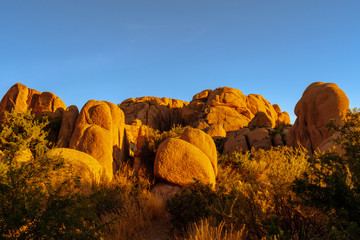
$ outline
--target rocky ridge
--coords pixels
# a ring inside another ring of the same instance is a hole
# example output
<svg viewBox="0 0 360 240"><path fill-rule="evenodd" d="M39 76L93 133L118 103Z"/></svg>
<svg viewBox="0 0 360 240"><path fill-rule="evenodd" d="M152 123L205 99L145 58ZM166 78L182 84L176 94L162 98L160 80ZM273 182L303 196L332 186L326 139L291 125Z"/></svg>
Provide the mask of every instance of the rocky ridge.
<svg viewBox="0 0 360 240"><path fill-rule="evenodd" d="M154 174L158 181L163 184L188 185L196 178L206 183L214 184L217 171L217 154L214 139L223 143L223 153L230 153L236 151L246 151L252 148L258 148L268 149L274 146L289 146L296 147L303 146L312 152L318 149L325 150L332 146L330 134L325 126L329 119L335 119L340 125L346 112L349 108L349 101L345 94L336 84L317 82L310 85L305 91L295 108L296 120L294 125L290 126L290 119L288 113L282 111L277 104L271 104L260 95L255 94L245 95L238 89L223 87L212 90L205 90L195 95L190 103L180 100L166 98L146 97L128 99L117 105L109 102L90 100L82 108L80 112L76 106L66 107L63 101L53 93L47 92L42 93L18 83L11 87L0 102L0 120L5 112L14 109L21 112L29 110L38 117L45 115L52 119L58 119L60 123L58 132L54 132L51 140L59 147L83 152L91 156L93 168L87 168L86 172L96 171L93 175L99 176L100 167L107 177L111 179L122 161L127 160L129 151L134 160L134 167L144 161L146 156L143 150L147 148L149 127L161 131L168 130L175 124L189 126L179 138L170 138L161 143L157 151L154 164ZM67 158L71 158L72 151L68 151ZM74 154L74 159L78 158L78 154Z"/></svg>

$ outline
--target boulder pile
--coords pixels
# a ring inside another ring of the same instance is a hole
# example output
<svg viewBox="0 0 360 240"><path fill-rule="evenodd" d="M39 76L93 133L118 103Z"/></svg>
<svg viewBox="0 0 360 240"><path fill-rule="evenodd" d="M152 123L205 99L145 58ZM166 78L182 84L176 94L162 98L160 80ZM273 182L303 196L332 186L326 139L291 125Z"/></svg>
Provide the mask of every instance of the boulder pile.
<svg viewBox="0 0 360 240"><path fill-rule="evenodd" d="M50 139L58 147L48 153L52 156L59 155L73 162L86 178L94 177L98 179L102 173L111 180L122 162L129 157L133 158L134 168L138 170L142 164L154 174L157 181L162 184L159 191L167 192L171 189L179 189L174 186L186 186L192 184L195 179L214 186L217 173L217 149L214 140L222 144L224 153L231 153L235 151L247 151L251 149L269 149L274 146L304 147L311 153L317 150L326 150L332 147L331 136L326 126L330 118L341 124L349 108L349 101L344 92L334 83L315 82L307 87L295 108L296 120L293 126L290 126L290 118L288 112L282 112L277 104L272 104L259 94L244 95L238 88L221 87L214 90L208 89L194 95L190 103L180 100L167 98L145 97L127 99L118 105L104 101L89 100L80 110L73 105L67 108L62 100L51 92L40 92L18 83L11 87L0 102L0 122L6 112L10 112L14 108L19 112L31 111L38 119L44 115L58 120L59 125L56 131L51 129ZM170 130L176 124L188 126L178 138L169 138L162 142L156 152L149 148L149 132ZM25 155L24 159L31 159L32 156Z"/></svg>
<svg viewBox="0 0 360 240"><path fill-rule="evenodd" d="M107 176L111 179L118 168L120 162L124 161L126 156L125 141L125 120L123 112L119 107L112 103L104 101L89 100L82 109L76 121L75 128L70 141L69 147L89 154L99 161L104 168Z"/></svg>
<svg viewBox="0 0 360 240"><path fill-rule="evenodd" d="M50 92L44 92L42 93L36 90L28 88L24 85L20 83L17 83L11 87L1 100L0 105L0 120L6 111L9 112L15 108L19 112L24 112L28 110L32 110L32 113L39 117L42 115L46 115L52 118L61 117L63 112L66 108L65 103L58 97L54 94Z"/></svg>
<svg viewBox="0 0 360 240"><path fill-rule="evenodd" d="M182 113L182 118L184 123L206 131L213 126L220 126L227 132L237 130L247 126L258 112L262 112L268 118L267 126L272 127L290 124L290 118L287 112L281 112L279 105L272 105L264 98L260 95L255 94L245 95L238 89L226 87L222 87L214 90L205 90L195 95L190 103L183 108Z"/></svg>

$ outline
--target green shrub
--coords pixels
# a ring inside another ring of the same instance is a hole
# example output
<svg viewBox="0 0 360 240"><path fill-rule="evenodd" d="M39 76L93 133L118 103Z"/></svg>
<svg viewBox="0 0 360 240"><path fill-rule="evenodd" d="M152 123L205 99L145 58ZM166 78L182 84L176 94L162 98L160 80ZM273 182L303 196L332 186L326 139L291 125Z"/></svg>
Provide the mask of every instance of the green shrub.
<svg viewBox="0 0 360 240"><path fill-rule="evenodd" d="M180 136L183 132L184 131L184 127L180 125L175 125L168 131L164 131L162 132L158 130L154 129L153 129L149 127L149 140L150 138L149 149L155 153L161 143L168 138L176 138Z"/></svg>
<svg viewBox="0 0 360 240"><path fill-rule="evenodd" d="M244 153L236 153L229 155L221 155L219 161L216 190L203 187L197 187L185 190L169 200L170 209L168 208L176 227L180 225L183 228L189 224L205 217L214 218L218 224L224 223L223 231L230 230L240 231L250 239L274 238L281 239L306 239L324 236L323 221L323 216L315 210L299 204L299 200L291 190L292 182L304 172L308 163L306 152L302 149L295 149L285 147L268 150L254 150Z"/></svg>
<svg viewBox="0 0 360 240"><path fill-rule="evenodd" d="M204 186L197 181L193 186L175 194L172 198L168 199L166 203L166 210L170 213L172 222L175 228L185 230L187 226L191 223L195 222L209 215L209 206L213 200L214 196L211 190L210 186Z"/></svg>
<svg viewBox="0 0 360 240"><path fill-rule="evenodd" d="M0 148L3 153L0 163L0 239L99 239L100 229L97 225L97 217L92 199L80 192L79 177L73 174L71 165L60 159L50 159L41 155L48 149L48 143L46 139L47 133L43 130L47 123L35 121L30 112L22 113L13 112L6 113L0 129ZM20 152L29 148L34 157L20 162L17 157Z"/></svg>
<svg viewBox="0 0 360 240"><path fill-rule="evenodd" d="M337 152L330 152L315 154L313 158L309 160L309 166L305 173L294 181L293 189L308 205L313 206L320 210L329 217L328 225L330 237L334 239L356 239L360 233L360 113L358 109L354 109L353 111L349 111L344 121L343 125L339 126L332 120L328 126L331 131L339 133L339 137L335 138L335 143L344 150L344 155Z"/></svg>
<svg viewBox="0 0 360 240"><path fill-rule="evenodd" d="M40 122L41 121L36 121L30 111L23 113L17 113L15 109L11 113L5 112L4 118L1 123L0 130L0 150L5 154L6 158L10 160L15 157L15 154L20 151L24 150L28 148L32 153L34 157L38 157L45 153L49 149L49 144L46 138L48 133L44 129L48 125L48 121L44 120Z"/></svg>

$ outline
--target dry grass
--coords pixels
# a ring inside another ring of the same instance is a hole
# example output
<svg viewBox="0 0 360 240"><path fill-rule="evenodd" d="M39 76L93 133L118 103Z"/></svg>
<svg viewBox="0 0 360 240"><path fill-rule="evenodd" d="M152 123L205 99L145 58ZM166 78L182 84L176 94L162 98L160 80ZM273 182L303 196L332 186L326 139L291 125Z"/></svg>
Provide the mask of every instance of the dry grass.
<svg viewBox="0 0 360 240"><path fill-rule="evenodd" d="M134 199L130 197L126 199L124 203L123 208L116 211L112 213L108 213L101 216L101 220L104 222L111 222L113 223L105 228L105 239L112 239L116 240L127 239L146 239L150 229L154 229L156 220L162 218L167 218L167 212L165 211L164 202L163 200L150 194L146 198L138 199Z"/></svg>
<svg viewBox="0 0 360 240"><path fill-rule="evenodd" d="M154 228L154 223L158 219L167 217L164 200L155 195L151 194L149 191L150 183L146 178L136 175L134 171L129 164L123 163L120 168L115 179L109 184L113 184L119 187L121 197L120 199L122 207L115 210L115 211L105 213L101 216L101 220L103 223L112 222L105 227L104 239L124 240L131 239L137 240L146 238L150 229Z"/></svg>
<svg viewBox="0 0 360 240"><path fill-rule="evenodd" d="M222 221L219 225L215 225L211 220L207 219L203 219L196 223L195 223L189 226L187 234L189 236L181 238L177 238L177 240L237 240L244 239L245 235L245 225L242 229L238 230L234 230L232 226L231 225L230 230L225 229L225 222Z"/></svg>

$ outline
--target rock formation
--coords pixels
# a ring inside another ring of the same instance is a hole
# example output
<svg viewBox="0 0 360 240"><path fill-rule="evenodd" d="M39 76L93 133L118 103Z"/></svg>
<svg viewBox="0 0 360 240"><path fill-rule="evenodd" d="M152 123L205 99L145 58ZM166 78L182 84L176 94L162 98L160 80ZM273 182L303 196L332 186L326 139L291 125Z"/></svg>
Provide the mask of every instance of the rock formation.
<svg viewBox="0 0 360 240"><path fill-rule="evenodd" d="M37 116L45 115L49 117L52 119L57 118L61 118L63 112L66 108L65 103L58 97L54 94L50 92L44 92L40 94L40 95L37 99L34 105L33 109L33 113Z"/></svg>
<svg viewBox="0 0 360 240"><path fill-rule="evenodd" d="M248 151L249 149L248 142L247 144L246 135L251 132L250 131L249 128L244 128L237 130L229 133L224 144L223 153L225 154L229 154L236 151L239 152L244 151Z"/></svg>
<svg viewBox="0 0 360 240"><path fill-rule="evenodd" d="M184 123L200 129L206 129L213 125L220 125L227 132L240 129L248 125L257 112L263 111L271 121L271 128L280 125L286 125L290 123L290 116L285 112L282 113L278 105L273 106L265 99L261 95L251 94L247 96L237 89L226 87L222 87L214 90L213 91L208 89L196 94L191 102L182 108L182 118Z"/></svg>
<svg viewBox="0 0 360 240"><path fill-rule="evenodd" d="M157 180L162 180L182 186L187 186L193 184L195 179L196 179L205 184L215 184L215 176L213 167L208 157L197 147L181 139L169 138L160 144L156 155L154 167L154 174Z"/></svg>
<svg viewBox="0 0 360 240"><path fill-rule="evenodd" d="M72 149L66 148L54 148L47 152L45 156L52 158L60 157L71 164L73 168L74 172L80 176L82 181L91 183L94 181L99 183L104 173L104 169L98 161L93 157L83 152Z"/></svg>
<svg viewBox="0 0 360 240"><path fill-rule="evenodd" d="M263 128L259 128L252 131L251 131L247 134L249 143L250 146L255 149L270 149L272 145L271 139L269 133L267 129Z"/></svg>
<svg viewBox="0 0 360 240"><path fill-rule="evenodd" d="M154 166L154 174L157 179L162 180L182 186L186 186L192 184L195 178L196 179L206 184L215 184L215 179L217 171L217 156L216 147L211 137L199 129L186 128L180 138L170 138L161 143L156 154Z"/></svg>
<svg viewBox="0 0 360 240"><path fill-rule="evenodd" d="M20 83L17 83L11 87L7 92L2 99L0 103L0 113L2 118L5 111L10 112L14 107L17 111L21 112L24 112L30 109L33 109L36 101L41 94L42 93L36 90L27 88L26 86Z"/></svg>
<svg viewBox="0 0 360 240"><path fill-rule="evenodd" d="M32 109L32 113L37 117L39 117L42 115L46 115L52 118L61 118L63 112L66 108L65 103L58 97L54 94L49 92L44 92L42 93L36 90L28 88L24 85L20 83L17 83L11 87L1 100L0 105L0 120L3 116L5 111L9 112L14 108L20 112L24 112L28 110Z"/></svg>
<svg viewBox="0 0 360 240"><path fill-rule="evenodd" d="M180 123L180 110L189 103L179 100L166 98L148 97L141 97L139 98L131 98L126 100L122 102L119 106L123 111L125 115L126 123L130 125L136 119L140 120L142 124L147 125L151 127L162 131L169 130L175 124Z"/></svg>
<svg viewBox="0 0 360 240"><path fill-rule="evenodd" d="M105 169L106 174L111 180L121 161L123 161L126 155L125 142L125 134L124 130L125 126L125 120L123 112L119 107L112 103L104 101L89 100L83 107L77 119L74 132L70 142L69 147L89 154L99 161Z"/></svg>
<svg viewBox="0 0 360 240"><path fill-rule="evenodd" d="M127 142L129 149L129 156L133 157L135 153L137 150L137 141L139 134L139 129L143 126L140 120L136 119L131 124L131 125L126 124L125 126L125 130Z"/></svg>
<svg viewBox="0 0 360 240"><path fill-rule="evenodd" d="M315 82L308 86L301 98L295 107L295 113L297 118L287 137L287 144L294 147L303 146L311 152L315 151L320 145L324 141L330 137L330 135L326 126L330 119L334 119L340 125L349 108L349 101L346 95L336 84L332 83Z"/></svg>
<svg viewBox="0 0 360 240"><path fill-rule="evenodd" d="M184 140L192 144L200 149L207 156L211 163L212 164L215 175L216 177L217 173L217 151L216 146L212 138L207 134L201 130L187 127L185 129L180 137L180 139Z"/></svg>
<svg viewBox="0 0 360 240"><path fill-rule="evenodd" d="M287 132L289 131L290 127L283 128L276 129L266 128L254 128L256 129L248 128L244 128L234 131L228 133L225 139L223 149L223 154L229 154L233 152L238 152L247 151L253 148L256 149L269 149L272 147L285 146L286 144L285 140Z"/></svg>
<svg viewBox="0 0 360 240"><path fill-rule="evenodd" d="M271 128L273 124L272 121L267 114L261 111L257 112L252 120L250 121L249 126L250 127L260 127Z"/></svg>
<svg viewBox="0 0 360 240"><path fill-rule="evenodd" d="M225 138L227 134L223 127L219 125L212 125L208 128L204 129L205 132L209 135L215 140L218 139Z"/></svg>

